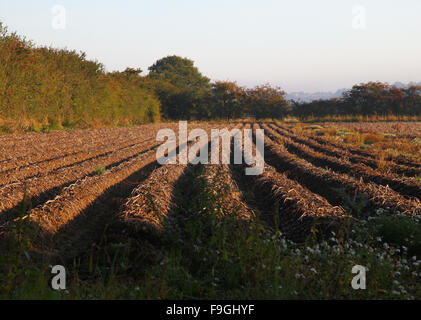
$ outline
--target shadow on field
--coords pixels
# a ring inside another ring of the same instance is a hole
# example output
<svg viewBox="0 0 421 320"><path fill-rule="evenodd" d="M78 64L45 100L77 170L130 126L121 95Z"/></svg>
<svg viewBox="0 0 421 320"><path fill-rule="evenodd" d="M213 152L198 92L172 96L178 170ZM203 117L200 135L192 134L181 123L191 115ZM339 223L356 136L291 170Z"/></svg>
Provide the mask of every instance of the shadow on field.
<svg viewBox="0 0 421 320"><path fill-rule="evenodd" d="M65 188L75 183L81 179L76 179L44 191L38 195L32 197L28 197L23 200L19 204L12 208L3 212L0 221L15 217L22 213L22 207L25 206L27 211L44 203L49 200L53 199ZM138 153L134 155L108 165L104 167L105 170L109 170L117 166L138 156ZM79 164L85 161L85 160L73 164L54 169L53 171L69 167ZM96 169L88 173L85 177L89 177L94 176L98 173ZM150 151L158 147L157 146L153 146L141 152L142 154ZM28 177L24 179L29 179L32 177Z"/></svg>
<svg viewBox="0 0 421 320"><path fill-rule="evenodd" d="M120 221L114 226L124 203L130 196L134 188L144 181L149 178L153 171L161 166L157 159L131 175L121 182L114 185L101 194L101 195L75 218L59 230L53 237L53 242L62 257L75 257L87 248L97 245L109 242L109 241L127 243L126 235L117 234L125 227L120 225ZM178 154L180 148L185 144L176 147L176 153ZM156 146L142 152L144 153L148 152L156 148ZM110 225L111 229L107 230Z"/></svg>
<svg viewBox="0 0 421 320"><path fill-rule="evenodd" d="M107 226L118 211L124 201L130 194L134 187L138 185L140 181L148 178L152 171L160 166L156 161L145 166L138 171L134 173L121 182L112 186L104 192L92 203L76 217L60 229L52 238L52 242L59 252L61 256L68 257L72 257L77 255L87 249L93 244L99 244L104 236L104 232Z"/></svg>

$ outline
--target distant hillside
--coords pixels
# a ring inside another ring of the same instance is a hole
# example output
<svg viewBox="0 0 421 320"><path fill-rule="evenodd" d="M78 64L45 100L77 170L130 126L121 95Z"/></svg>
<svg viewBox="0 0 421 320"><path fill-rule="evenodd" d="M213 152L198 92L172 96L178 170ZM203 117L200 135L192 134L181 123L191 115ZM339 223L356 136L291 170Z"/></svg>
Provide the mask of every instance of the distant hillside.
<svg viewBox="0 0 421 320"><path fill-rule="evenodd" d="M340 89L335 92L318 92L312 93L302 92L304 91L288 93L286 95L286 99L291 100L293 100L301 102L309 102L322 99L325 100L333 98L338 98L342 96L343 92L347 91L349 89Z"/></svg>
<svg viewBox="0 0 421 320"><path fill-rule="evenodd" d="M407 87L415 85L417 86L421 86L421 82L411 82L407 84L405 84L400 82L396 82L392 85L394 86L401 89L403 88L407 88Z"/></svg>
<svg viewBox="0 0 421 320"><path fill-rule="evenodd" d="M303 92L303 91L287 93L285 97L286 97L287 100L293 100L301 102L309 102L322 99L322 100L326 100L334 98L340 98L344 92L350 90L348 89L344 88L340 89L335 92L317 92L313 93ZM405 88L412 85L417 85L421 86L421 82L411 82L407 84L405 84L400 82L396 82L392 85L401 88Z"/></svg>

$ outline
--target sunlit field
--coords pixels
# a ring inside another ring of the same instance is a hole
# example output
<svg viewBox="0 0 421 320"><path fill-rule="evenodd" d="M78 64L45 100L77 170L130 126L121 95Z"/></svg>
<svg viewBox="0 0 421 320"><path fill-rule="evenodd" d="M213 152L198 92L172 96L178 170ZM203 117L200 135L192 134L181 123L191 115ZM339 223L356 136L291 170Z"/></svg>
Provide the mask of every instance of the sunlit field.
<svg viewBox="0 0 421 320"><path fill-rule="evenodd" d="M45 298L76 299L105 298L181 299L192 298L221 299L416 299L420 297L421 255L421 165L417 138L386 132L362 132L360 126L294 124L277 121L252 122L238 121L231 123L191 124L191 128L201 128L207 132L214 128L265 129L264 172L259 175L245 175L246 164L158 164L155 153L160 144L155 138L160 128L178 129L178 123L155 124L129 128L77 130L5 135L0 137L2 171L0 191L1 278L0 298ZM47 287L50 275L49 265L66 265L69 275L66 291L55 291ZM351 285L354 265L366 267L366 290L354 290Z"/></svg>
<svg viewBox="0 0 421 320"><path fill-rule="evenodd" d="M278 313L291 303L293 312L308 311L314 317L314 301L297 304L278 300L386 300L377 310L396 309L387 300L421 300L421 55L419 1L285 1L192 1L50 1L0 1L0 300L136 300L132 306L159 319L218 316L264 318L263 313ZM107 303L94 310L127 310ZM346 306L346 311L361 314L361 308ZM332 305L321 303L324 317ZM13 312L34 309L14 306ZM37 303L44 314L49 308Z"/></svg>

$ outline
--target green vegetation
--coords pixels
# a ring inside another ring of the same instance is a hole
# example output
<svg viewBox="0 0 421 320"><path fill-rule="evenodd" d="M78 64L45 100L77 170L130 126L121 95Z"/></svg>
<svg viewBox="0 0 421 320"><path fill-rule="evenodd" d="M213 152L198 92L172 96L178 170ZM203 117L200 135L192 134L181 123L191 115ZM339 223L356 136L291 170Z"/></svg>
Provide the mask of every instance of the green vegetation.
<svg viewBox="0 0 421 320"><path fill-rule="evenodd" d="M147 80L162 102L162 114L165 119L224 119L229 120L244 117L252 117L257 119L272 118L280 118L287 115L289 111L289 103L284 99L285 92L277 87L272 87L268 84L249 89L238 86L235 82L223 81L217 81L211 84L209 79L200 73L191 60L175 56L169 56L159 60L149 68L150 72Z"/></svg>
<svg viewBox="0 0 421 320"><path fill-rule="evenodd" d="M106 172L106 168L102 166L99 166L96 171L98 175L104 174Z"/></svg>
<svg viewBox="0 0 421 320"><path fill-rule="evenodd" d="M212 82L198 71L192 60L175 56L164 57L151 66L147 76L141 76L142 70L129 68L122 72L105 72L102 64L96 61L87 60L85 53L37 46L15 33L9 33L0 21L0 132L7 133L17 131L39 131L46 132L59 129L133 125L159 121L161 117L168 120L189 119L230 119L248 116L258 118L278 118L287 114L289 107L282 90L265 85L249 89L237 86L234 82Z"/></svg>
<svg viewBox="0 0 421 320"><path fill-rule="evenodd" d="M361 121L369 117L385 117L396 120L400 117L418 118L421 114L421 87L415 86L405 89L399 89L380 82L372 82L356 85L339 99L314 101L309 103L290 102L285 99L285 92L278 87L272 87L268 84L249 88L238 86L236 82L224 81L211 82L206 76L202 75L192 60L176 56L169 56L158 60L150 67L148 76L141 76L142 70L129 68L122 72L105 72L102 64L96 61L87 60L85 53L37 46L15 33L9 33L0 21L0 132L6 133L21 130L27 130L47 132L58 129L132 125L159 121L161 117L167 120L203 120L220 119L229 120L239 118L276 119L296 117L310 122L322 119L332 121Z"/></svg>
<svg viewBox="0 0 421 320"><path fill-rule="evenodd" d="M169 56L159 60L149 68L149 72L148 78L160 99L162 103L162 112L165 118L170 119L183 119L202 118L206 117L206 108L203 103L204 99L211 88L210 80L202 75L189 59L176 56Z"/></svg>
<svg viewBox="0 0 421 320"><path fill-rule="evenodd" d="M297 102L293 102L293 115L301 119L320 120L334 121L336 116L341 121L361 121L371 116L383 118L387 120L402 120L399 116L409 116L418 120L421 115L421 86L411 86L405 89L401 89L382 82L369 82L357 85L354 85L352 89L344 92L342 98L336 98L328 100L319 100L305 103Z"/></svg>
<svg viewBox="0 0 421 320"><path fill-rule="evenodd" d="M375 232L385 240L388 243L398 246L402 247L402 246L406 247L409 253L416 256L421 257L421 223L418 219L414 219L407 217L403 216L388 216L377 219L377 224L375 227Z"/></svg>
<svg viewBox="0 0 421 320"><path fill-rule="evenodd" d="M234 210L230 215L221 207L219 197L224 198L223 193L215 194L206 179L198 177L203 167L195 166L191 175L195 178L191 187L193 194L184 194L182 189L177 196L180 207L176 217L183 217L182 228L167 228L166 237L159 243L148 242L145 238L120 240L111 231L82 256L66 264L69 276L67 291L54 292L45 285L49 282L48 261L36 264L27 241L22 236L25 232L25 220L20 221L15 229L13 240L0 242L5 247L9 243L10 253L1 257L0 285L0 298L93 299L320 299L415 299L421 295L421 284L415 279L421 275L421 261L415 255L420 254L420 217L409 217L401 214L389 215L378 209L376 217L354 219L347 221L339 232L328 234L316 240L316 231L303 243L294 243L288 240L278 231L271 231L259 220L247 224L241 223ZM351 288L352 268L355 264L367 267L367 290L355 290Z"/></svg>
<svg viewBox="0 0 421 320"><path fill-rule="evenodd" d="M31 42L13 33L9 33L5 27L0 23L0 131L9 132L17 130L29 130L44 131L75 127L87 127L135 124L158 121L160 116L159 109L160 103L157 97L143 85L143 78L139 76L140 70L128 69L124 72L106 73L100 63L87 60L85 54L67 50L61 50L43 47L37 47Z"/></svg>

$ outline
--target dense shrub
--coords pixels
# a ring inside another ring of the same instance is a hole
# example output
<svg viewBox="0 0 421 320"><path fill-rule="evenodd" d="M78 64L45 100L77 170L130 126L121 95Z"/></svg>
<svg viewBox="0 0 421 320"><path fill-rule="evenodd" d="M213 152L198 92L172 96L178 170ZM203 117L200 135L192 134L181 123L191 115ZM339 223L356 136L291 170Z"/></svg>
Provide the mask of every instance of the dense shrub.
<svg viewBox="0 0 421 320"><path fill-rule="evenodd" d="M382 82L369 82L364 84L355 85L349 90L344 92L342 98L335 98L327 100L317 100L310 102L293 102L293 113L296 117L303 118L315 117L338 116L342 118L346 116L372 116L393 118L393 116L421 116L421 87L416 85L412 85L406 88L398 88Z"/></svg>
<svg viewBox="0 0 421 320"><path fill-rule="evenodd" d="M159 113L160 103L153 93L142 86L142 78L139 74L140 70L128 69L124 72L106 73L102 64L87 60L85 53L80 53L64 49L56 49L44 47L36 47L29 41L13 33L8 33L6 28L0 24L0 126L11 131L17 129L29 129L36 130L44 128L83 127L110 125L136 124L155 121L159 120Z"/></svg>

